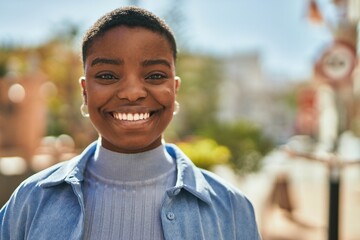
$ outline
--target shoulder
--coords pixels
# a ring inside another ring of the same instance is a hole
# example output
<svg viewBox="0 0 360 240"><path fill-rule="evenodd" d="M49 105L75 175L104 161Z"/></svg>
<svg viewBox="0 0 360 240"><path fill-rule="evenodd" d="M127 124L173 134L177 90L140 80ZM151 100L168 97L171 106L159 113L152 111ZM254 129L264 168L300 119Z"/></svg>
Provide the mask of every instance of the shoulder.
<svg viewBox="0 0 360 240"><path fill-rule="evenodd" d="M58 163L50 167L40 171L34 174L23 181L19 186L19 188L30 188L39 186L41 182L42 181L46 179L50 176L55 172L59 170L62 166L66 165L69 161L63 161L65 162Z"/></svg>
<svg viewBox="0 0 360 240"><path fill-rule="evenodd" d="M0 210L0 239L24 239L30 232L34 233L38 227L40 225L53 220L61 215L69 213L69 209L74 210L73 206L75 206L77 202L76 196L73 192L71 185L66 182L67 174L62 174L61 179L59 174L66 170L66 172L76 159L74 159L57 164L49 168L39 172L33 175L22 182L13 193L9 200Z"/></svg>
<svg viewBox="0 0 360 240"><path fill-rule="evenodd" d="M42 190L41 183L47 179L53 174L65 165L69 163L67 162L62 162L34 174L23 181L15 190L10 198L8 203L6 204L9 205L14 205L14 204L18 205L27 202L29 197L36 197Z"/></svg>
<svg viewBox="0 0 360 240"><path fill-rule="evenodd" d="M166 146L168 152L173 158L177 160L177 167L184 182L187 185L193 186L195 190L203 189L203 187L207 188L211 194L215 197L231 197L238 198L245 201L248 201L245 195L235 186L214 173L207 170L202 169L194 165L190 159L182 152L180 148L173 144L167 144Z"/></svg>
<svg viewBox="0 0 360 240"><path fill-rule="evenodd" d="M7 205L16 204L21 204L30 198L38 198L40 193L46 188L50 186L55 186L65 182L68 176L77 174L77 178L82 178L82 174L84 170L87 160L94 151L96 143L92 143L79 155L67 161L61 162L39 172L34 174L28 178L23 181L17 188L12 195Z"/></svg>
<svg viewBox="0 0 360 240"><path fill-rule="evenodd" d="M214 173L207 170L201 169L199 169L210 187L210 192L213 196L213 199L220 198L218 199L231 201L234 205L238 205L243 207L244 208L248 208L251 210L253 209L251 201L248 198L245 193L242 192L241 189L235 186L231 183L225 180L219 176Z"/></svg>
<svg viewBox="0 0 360 240"><path fill-rule="evenodd" d="M197 199L196 201L203 210L202 214L208 215L210 219L217 219L218 223L226 230L228 230L234 235L228 239L238 239L233 236L248 236L248 239L259 239L258 230L253 206L251 202L241 190L214 173L197 167L191 161L177 146L168 144L166 147L169 154L176 160L178 175L176 187L182 187L186 190L182 196L186 196L186 199L190 201ZM198 201L199 198L203 201Z"/></svg>
<svg viewBox="0 0 360 240"><path fill-rule="evenodd" d="M41 171L31 176L22 182L13 193L9 200L0 210L0 239L23 239L26 235L25 231L29 231L32 225L36 226L35 222L45 222L51 219L51 215L57 214L60 210L64 210L64 207L73 204L78 201L73 193L71 185L66 182L71 181L80 181L87 160L92 151L86 150L81 154L70 160L59 163L51 167ZM70 178L72 175L79 178Z"/></svg>
<svg viewBox="0 0 360 240"><path fill-rule="evenodd" d="M39 204L46 194L49 194L49 190L45 195L45 189L39 185L42 181L50 176L60 168L67 163L61 163L39 172L31 176L22 182L16 189L13 193L8 201L0 210L0 239L9 239L15 234L19 239L23 237L25 233L23 231L28 225L31 221L32 216L34 216L39 206Z"/></svg>
<svg viewBox="0 0 360 240"><path fill-rule="evenodd" d="M204 169L198 168L202 174L205 178L208 183L214 188L224 191L228 192L235 195L240 195L241 197L245 197L244 193L238 188L228 181L227 181L218 175L213 172L209 171Z"/></svg>
<svg viewBox="0 0 360 240"><path fill-rule="evenodd" d="M217 208L217 212L221 215L223 219L232 219L232 223L234 224L236 231L236 235L241 236L245 231L252 235L257 237L251 239L256 239L260 238L257 223L256 217L255 210L252 203L246 195L237 187L226 181L217 175L209 171L200 169L204 177L211 188L210 193L212 201L212 205Z"/></svg>

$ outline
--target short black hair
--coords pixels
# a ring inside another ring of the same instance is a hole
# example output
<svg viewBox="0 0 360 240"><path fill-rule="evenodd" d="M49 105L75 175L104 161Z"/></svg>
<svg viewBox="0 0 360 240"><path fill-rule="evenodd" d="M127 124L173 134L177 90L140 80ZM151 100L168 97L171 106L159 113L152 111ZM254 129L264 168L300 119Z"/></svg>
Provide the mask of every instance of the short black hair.
<svg viewBox="0 0 360 240"><path fill-rule="evenodd" d="M82 60L84 65L86 60L88 51L95 39L96 39L112 28L120 26L135 27L142 27L154 32L158 33L166 37L170 44L173 54L174 59L176 59L177 51L176 43L174 35L172 31L168 25L160 18L151 12L142 8L134 6L129 6L125 7L118 8L106 14L97 20L88 30L85 34L83 38L82 45Z"/></svg>

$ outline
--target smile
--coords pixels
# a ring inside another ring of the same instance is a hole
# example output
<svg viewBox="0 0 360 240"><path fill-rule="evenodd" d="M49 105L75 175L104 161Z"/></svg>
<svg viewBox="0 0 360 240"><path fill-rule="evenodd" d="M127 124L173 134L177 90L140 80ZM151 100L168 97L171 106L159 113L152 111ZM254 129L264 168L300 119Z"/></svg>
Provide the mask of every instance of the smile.
<svg viewBox="0 0 360 240"><path fill-rule="evenodd" d="M147 113L127 113L113 112L113 117L118 120L129 121L134 121L145 120L150 118L150 113L146 112Z"/></svg>

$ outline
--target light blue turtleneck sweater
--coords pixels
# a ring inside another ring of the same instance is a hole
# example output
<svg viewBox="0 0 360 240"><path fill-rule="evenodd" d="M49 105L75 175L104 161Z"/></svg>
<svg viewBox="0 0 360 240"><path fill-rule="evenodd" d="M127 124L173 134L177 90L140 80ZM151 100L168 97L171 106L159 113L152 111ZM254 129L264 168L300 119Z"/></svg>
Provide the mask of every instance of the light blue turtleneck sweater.
<svg viewBox="0 0 360 240"><path fill-rule="evenodd" d="M90 159L87 167L84 187L85 203L85 230L84 239L104 239L108 240L117 239L164 239L161 225L160 212L161 206L166 189L175 185L176 177L175 163L163 145L149 151L135 154L126 154L109 151L98 144L95 154L93 159Z"/></svg>

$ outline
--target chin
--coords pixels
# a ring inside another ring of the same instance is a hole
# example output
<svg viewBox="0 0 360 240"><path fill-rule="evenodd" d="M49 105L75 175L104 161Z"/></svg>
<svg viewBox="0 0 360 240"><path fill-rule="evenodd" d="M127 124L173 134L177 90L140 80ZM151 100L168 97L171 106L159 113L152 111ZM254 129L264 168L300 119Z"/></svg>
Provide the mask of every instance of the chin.
<svg viewBox="0 0 360 240"><path fill-rule="evenodd" d="M112 151L124 153L137 153L147 151L153 149L157 147L161 144L161 140L159 141L152 142L148 144L144 143L145 144L138 144L141 142L137 141L127 141L125 144L124 142L118 143L114 142L112 143L106 142L102 142L103 147L108 149Z"/></svg>

